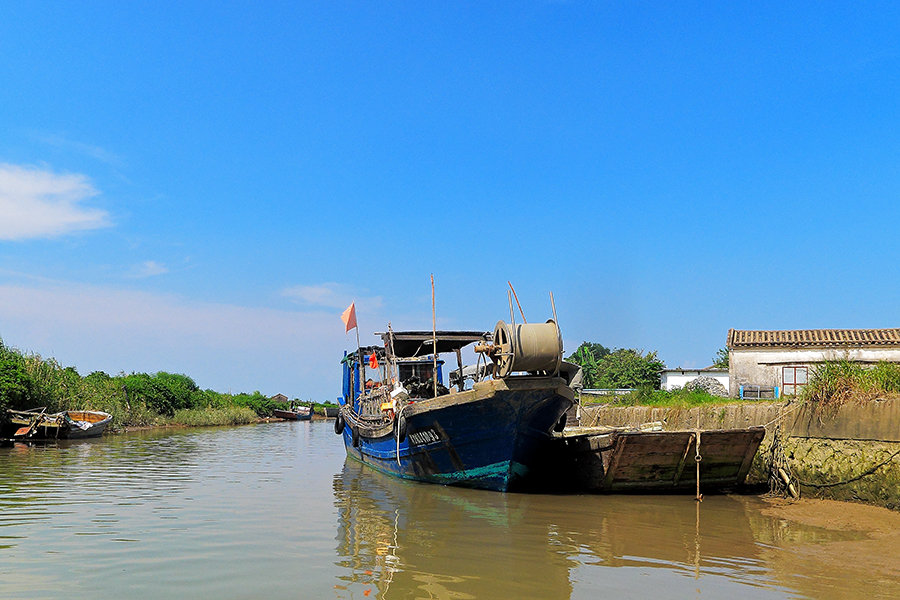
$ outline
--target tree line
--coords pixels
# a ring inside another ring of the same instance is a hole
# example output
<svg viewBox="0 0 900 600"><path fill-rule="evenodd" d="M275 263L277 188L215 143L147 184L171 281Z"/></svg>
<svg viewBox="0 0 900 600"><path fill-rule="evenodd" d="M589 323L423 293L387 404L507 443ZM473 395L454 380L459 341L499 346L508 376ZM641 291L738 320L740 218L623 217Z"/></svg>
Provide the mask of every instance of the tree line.
<svg viewBox="0 0 900 600"><path fill-rule="evenodd" d="M0 338L0 421L6 417L6 409L23 410L45 406L49 413L65 410L100 410L112 414L116 427L149 425L167 421L187 411L217 411L230 413L232 422L244 422L260 417L271 416L275 408L288 408L285 404L273 401L258 391L250 393L226 394L207 389L203 391L189 376L164 372L120 374L113 376L98 370L82 377L73 366L63 367L54 358L46 359L34 354L27 354L5 345Z"/></svg>

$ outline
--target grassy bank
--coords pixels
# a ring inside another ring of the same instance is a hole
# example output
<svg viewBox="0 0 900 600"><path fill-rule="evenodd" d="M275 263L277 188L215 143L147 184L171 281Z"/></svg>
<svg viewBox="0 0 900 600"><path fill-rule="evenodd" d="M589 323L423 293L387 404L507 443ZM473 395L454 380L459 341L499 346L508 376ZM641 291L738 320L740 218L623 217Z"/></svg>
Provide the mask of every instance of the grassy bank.
<svg viewBox="0 0 900 600"><path fill-rule="evenodd" d="M742 401L713 395L701 390L691 391L682 389L669 391L647 388L640 388L627 394L618 396L593 396L589 394L582 394L581 398L583 406L599 405L622 406L644 406L682 408L689 408L701 406L729 404Z"/></svg>
<svg viewBox="0 0 900 600"><path fill-rule="evenodd" d="M900 365L895 363L881 362L871 367L847 360L824 362L813 370L809 382L800 395L800 399L823 406L837 406L849 401L864 401L900 397Z"/></svg>
<svg viewBox="0 0 900 600"><path fill-rule="evenodd" d="M47 359L35 354L27 354L7 346L0 339L0 421L5 417L7 408L22 410L45 406L48 412L83 409L104 411L113 415L113 428L170 424L191 426L241 424L272 416L274 409L288 409L285 403L274 402L259 392L230 394L200 389L192 379L185 375L160 372L154 374L138 373L110 375L100 371L81 376L74 367L64 367L52 358Z"/></svg>

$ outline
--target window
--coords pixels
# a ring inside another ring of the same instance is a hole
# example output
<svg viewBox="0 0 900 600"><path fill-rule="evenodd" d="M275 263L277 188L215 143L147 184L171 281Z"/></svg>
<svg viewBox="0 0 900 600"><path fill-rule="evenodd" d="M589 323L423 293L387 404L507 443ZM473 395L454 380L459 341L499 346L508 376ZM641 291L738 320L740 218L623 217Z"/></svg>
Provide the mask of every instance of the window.
<svg viewBox="0 0 900 600"><path fill-rule="evenodd" d="M808 377L807 367L801 367L791 366L789 367L783 367L783 376L782 380L783 386L783 395L795 395L799 393L803 386L807 385Z"/></svg>

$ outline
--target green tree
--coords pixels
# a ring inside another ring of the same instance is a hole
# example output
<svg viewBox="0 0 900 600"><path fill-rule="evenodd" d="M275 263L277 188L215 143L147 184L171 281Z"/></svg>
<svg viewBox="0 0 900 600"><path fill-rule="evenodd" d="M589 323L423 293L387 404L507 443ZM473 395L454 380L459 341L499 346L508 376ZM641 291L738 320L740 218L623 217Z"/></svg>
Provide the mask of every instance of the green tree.
<svg viewBox="0 0 900 600"><path fill-rule="evenodd" d="M723 369L729 369L729 353L727 348L720 348L716 353L713 359L713 367Z"/></svg>
<svg viewBox="0 0 900 600"><path fill-rule="evenodd" d="M7 408L13 408L24 409L29 401L32 383L23 365L11 355L0 356L0 419L5 418Z"/></svg>
<svg viewBox="0 0 900 600"><path fill-rule="evenodd" d="M579 356L583 358L585 356L584 352L589 352L593 357L596 362L612 352L609 349L599 343L595 343L584 341L576 350L573 354L569 356L566 360L577 362Z"/></svg>
<svg viewBox="0 0 900 600"><path fill-rule="evenodd" d="M655 351L645 353L635 349L617 349L600 360L598 364L598 387L615 389L620 388L631 388L646 387L659 388L661 372L665 367L664 363L659 360Z"/></svg>
<svg viewBox="0 0 900 600"><path fill-rule="evenodd" d="M655 388L659 387L661 370L666 367L658 358L655 351L645 353L635 349L618 349L611 351L601 344L584 341L578 349L566 359L582 367L585 388L613 388L634 388L648 386Z"/></svg>

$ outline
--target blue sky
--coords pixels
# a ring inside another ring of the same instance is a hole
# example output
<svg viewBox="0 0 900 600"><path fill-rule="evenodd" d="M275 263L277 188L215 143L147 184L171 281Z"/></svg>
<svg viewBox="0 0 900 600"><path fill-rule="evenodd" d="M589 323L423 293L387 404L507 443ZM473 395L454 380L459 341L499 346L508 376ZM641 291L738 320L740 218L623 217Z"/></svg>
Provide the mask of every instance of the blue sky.
<svg viewBox="0 0 900 600"><path fill-rule="evenodd" d="M355 299L364 343L390 320L395 329L431 327L429 274L435 273L439 327L486 329L507 316L506 281L513 281L530 321L550 317L548 291L554 293L568 353L584 340L657 351L669 366L707 366L730 329L897 327L900 172L900 13L893 3L791 3L537 2L397 2L47 3L4 3L0 11L0 335L5 343L90 371L184 372L206 388L326 399L339 394L338 358L356 339L343 331L338 315Z"/></svg>

